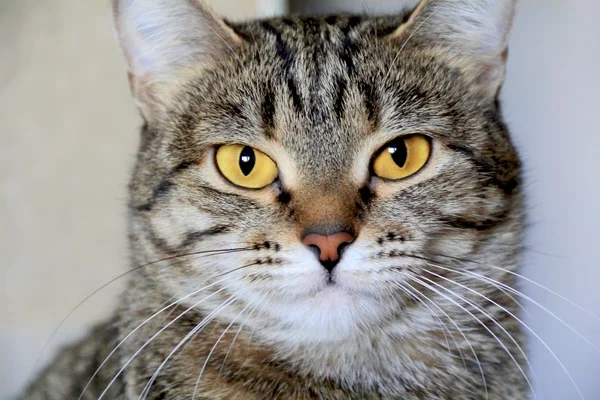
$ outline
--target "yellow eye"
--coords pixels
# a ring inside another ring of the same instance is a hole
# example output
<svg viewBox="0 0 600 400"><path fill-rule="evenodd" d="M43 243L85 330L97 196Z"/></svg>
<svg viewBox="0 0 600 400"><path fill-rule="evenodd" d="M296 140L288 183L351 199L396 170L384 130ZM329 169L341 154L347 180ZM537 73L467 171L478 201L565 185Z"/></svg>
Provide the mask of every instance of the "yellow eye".
<svg viewBox="0 0 600 400"><path fill-rule="evenodd" d="M224 177L234 184L245 188L256 189L262 188L272 183L277 177L278 173L278 169L275 163L265 154L251 147L238 144L222 145L217 149L216 158L217 167Z"/></svg>
<svg viewBox="0 0 600 400"><path fill-rule="evenodd" d="M409 135L411 136L398 137L387 144L380 150L375 159L373 165L373 170L376 176L386 179L395 180L402 179L414 174L422 168L428 160L431 150L431 145L429 139L422 135Z"/></svg>

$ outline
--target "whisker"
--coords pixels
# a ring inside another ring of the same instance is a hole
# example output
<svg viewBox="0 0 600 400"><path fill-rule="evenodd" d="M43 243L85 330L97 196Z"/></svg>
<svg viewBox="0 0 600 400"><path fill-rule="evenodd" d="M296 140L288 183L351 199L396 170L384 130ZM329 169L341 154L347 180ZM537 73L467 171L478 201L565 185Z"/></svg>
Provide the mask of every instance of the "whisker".
<svg viewBox="0 0 600 400"><path fill-rule="evenodd" d="M462 330L454 320L434 301L424 294L422 293L420 294L448 318L448 319L456 328L465 340L467 344L472 352L481 374L485 393L486 400L488 397L488 390L484 372L480 361L473 347L467 337ZM409 283L405 281L405 284L419 294L420 292Z"/></svg>
<svg viewBox="0 0 600 400"><path fill-rule="evenodd" d="M465 358L454 336L450 331L445 323L438 317L427 303L423 300L412 293L405 287L401 283L397 282L396 284L401 290L407 294L412 298L417 301L429 310L431 316L436 319L440 327L445 339L449 355L454 356L451 352L450 345L446 331L451 336L460 355L464 365L467 369Z"/></svg>
<svg viewBox="0 0 600 400"><path fill-rule="evenodd" d="M490 328L486 325L476 316L467 309L455 301L451 298L436 290L431 285L429 289L435 290L440 295L447 299L467 313L479 323L501 346L515 364L527 382L535 398L535 393L532 384L520 365L506 346ZM494 317L487 313L483 309L464 297L450 290L428 278L421 276L423 279L453 295L460 300L470 305L487 317L505 332L510 338L514 339L498 321ZM419 280L418 278L411 278ZM523 350L517 345L519 349Z"/></svg>
<svg viewBox="0 0 600 400"><path fill-rule="evenodd" d="M198 332L210 323L218 313L229 305L237 301L235 294L233 294L223 303L205 317L182 339L179 342L171 351L155 371L137 399L140 400L148 395L152 385L158 376L163 367L177 350ZM220 290L226 289L224 288Z"/></svg>
<svg viewBox="0 0 600 400"><path fill-rule="evenodd" d="M598 352L600 352L600 348L593 343L578 331L569 324L563 319L535 300L529 296L506 284L493 279L494 278L484 277L496 283L500 286L520 297L526 300L539 307L551 316L561 323ZM511 273L521 278L526 278L521 275L505 269L498 267L490 265L485 265L505 272ZM485 277L472 271L468 271L474 274ZM595 315L588 312L591 316L595 317ZM538 285L543 288L543 285ZM573 305L577 306L574 302ZM536 283L533 280L532 283ZM586 311L583 308L582 311Z"/></svg>
<svg viewBox="0 0 600 400"><path fill-rule="evenodd" d="M93 291L82 300L72 309L68 313L59 323L57 327L53 330L48 339L44 345L40 354L36 360L32 369L29 375L33 376L39 366L41 360L45 354L50 344L60 329L71 316L76 311L85 303L99 292L116 281L128 275L141 269L159 262L171 260L176 258L189 256L193 255L204 254L210 255L249 250L255 249L252 245L252 247L226 249L201 251L172 256L137 266L113 278Z"/></svg>
<svg viewBox="0 0 600 400"><path fill-rule="evenodd" d="M393 59L389 69L388 70L384 78L383 77L383 82L386 82L392 69L391 67L396 61L401 52L409 41L417 32L421 27L424 24L433 16L435 12L433 12L424 19L419 24L403 43Z"/></svg>
<svg viewBox="0 0 600 400"><path fill-rule="evenodd" d="M254 262L241 266L242 267L237 267L223 273L216 275L215 278L218 278L227 275L231 273L248 267L259 264L258 262Z"/></svg>
<svg viewBox="0 0 600 400"><path fill-rule="evenodd" d="M581 311L587 314L600 322L600 317L569 299L553 290L521 274L500 267L479 262L474 260L470 260L436 253L434 255L458 261L465 263L472 263L485 266L505 272L524 280L554 295L577 308ZM511 288L509 289L515 290Z"/></svg>
<svg viewBox="0 0 600 400"><path fill-rule="evenodd" d="M211 30L228 48L231 52L236 58L240 64L240 65L244 65L240 57L234 50L228 42L214 29L209 25L211 24L205 24L205 26Z"/></svg>
<svg viewBox="0 0 600 400"><path fill-rule="evenodd" d="M194 391L192 396L192 400L196 398L197 389L198 389L201 378L206 367L214 351L224 336L235 322L240 315L242 315L245 310L249 307L251 303L248 303L236 316L231 322L225 329L219 337L211 349L206 358L204 362L198 377L195 384Z"/></svg>
<svg viewBox="0 0 600 400"><path fill-rule="evenodd" d="M111 386L121 374L124 370L139 353L155 338L161 333L174 323L180 318L188 312L206 300L229 287L225 286L194 304L188 308L172 320L162 328L140 347L128 360L120 369L112 379L104 390L101 394L98 399L99 400L104 396Z"/></svg>
<svg viewBox="0 0 600 400"><path fill-rule="evenodd" d="M474 302L470 301L465 297L457 294L447 289L445 290L452 292L456 297L460 298L474 306L487 317L495 323L511 340L513 342L524 358L529 368L535 377L535 372L526 354L516 340L513 335L508 332L499 321L490 314L485 312L483 307L476 306ZM516 320L521 321L514 314L493 300L473 289L467 286L448 278L423 268L423 271L446 281L457 285L473 293L498 307Z"/></svg>
<svg viewBox="0 0 600 400"><path fill-rule="evenodd" d="M235 343L239 335L243 329L243 328L248 320L257 309L261 302L263 300L266 298L266 294L260 299L261 301L257 301L255 306L253 308L247 315L242 323L238 329L229 347L217 376L222 373L222 371L225 365L227 359L232 350Z"/></svg>
<svg viewBox="0 0 600 400"><path fill-rule="evenodd" d="M246 350L246 354L245 352L246 356L249 349L254 333L255 329L255 325L250 332L250 334L247 343ZM257 315L257 319L259 316L266 311L266 307L262 307L264 308L260 309ZM265 292L265 296L266 298L266 294Z"/></svg>
<svg viewBox="0 0 600 400"><path fill-rule="evenodd" d="M507 310L504 310L532 334L536 337L549 352L558 363L566 374L575 387L577 391L582 399L584 398L576 383L574 379L567 369L564 365L559 358L545 341L532 329L524 322L516 316L511 313ZM445 269L458 273L462 273L492 284L495 286L498 285L508 286L504 284L495 280L473 272L471 271L461 271L457 269L451 269L444 267L434 265L434 267ZM514 292L518 295L523 295L515 289L509 288L515 291Z"/></svg>
<svg viewBox="0 0 600 400"><path fill-rule="evenodd" d="M179 304L183 301L192 296L204 290L220 283L226 279L222 279L192 292L176 301L162 308L146 319L121 340L117 345L107 356L96 370L87 383L78 398L80 400L93 380L97 375L101 369L115 352L119 349L126 340L130 337L139 329L158 315L171 307L175 306Z"/></svg>

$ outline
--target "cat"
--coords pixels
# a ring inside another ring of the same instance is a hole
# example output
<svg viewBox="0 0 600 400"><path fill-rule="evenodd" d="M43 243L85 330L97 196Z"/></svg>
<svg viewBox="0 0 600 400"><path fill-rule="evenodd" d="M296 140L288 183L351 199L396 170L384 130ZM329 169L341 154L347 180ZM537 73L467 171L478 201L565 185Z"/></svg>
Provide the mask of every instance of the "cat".
<svg viewBox="0 0 600 400"><path fill-rule="evenodd" d="M514 0L422 0L414 9L396 16L335 16L277 18L238 23L224 22L199 0L113 0L117 36L127 64L131 90L143 120L140 148L130 185L129 224L132 270L114 318L96 327L85 339L64 349L21 396L27 399L372 399L528 399L531 387L518 303L510 293L521 255L525 209L521 183L520 161L503 120L498 95L504 80L508 39L515 7Z"/></svg>

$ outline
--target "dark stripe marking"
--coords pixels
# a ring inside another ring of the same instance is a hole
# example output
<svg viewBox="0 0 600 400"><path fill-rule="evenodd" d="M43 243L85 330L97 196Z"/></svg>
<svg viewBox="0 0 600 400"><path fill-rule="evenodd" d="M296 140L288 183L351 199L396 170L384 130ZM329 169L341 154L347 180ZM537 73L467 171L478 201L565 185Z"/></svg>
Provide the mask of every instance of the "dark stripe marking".
<svg viewBox="0 0 600 400"><path fill-rule="evenodd" d="M347 22L344 27L341 28L341 32L346 36L347 36L351 33L353 29L359 25L362 21L362 18L358 16L354 15L355 16L350 16Z"/></svg>
<svg viewBox="0 0 600 400"><path fill-rule="evenodd" d="M359 83L359 89L361 92L363 98L364 106L367 111L367 116L369 120L376 127L379 125L380 113L378 98L375 88L368 82L363 81Z"/></svg>
<svg viewBox="0 0 600 400"><path fill-rule="evenodd" d="M291 196L289 192L283 191L279 194L279 195L277 199L281 204L287 205L291 200Z"/></svg>
<svg viewBox="0 0 600 400"><path fill-rule="evenodd" d="M291 71L294 60L294 54L289 51L280 33L268 20L262 23L262 28L275 37L275 44L276 52L283 62L283 75L286 80L286 83L295 108L298 112L302 112L303 108L302 100L296 83L293 78L293 75Z"/></svg>
<svg viewBox="0 0 600 400"><path fill-rule="evenodd" d="M334 101L334 110L339 121L343 119L344 113L344 96L346 91L347 85L347 80L339 75L336 79L336 83L335 86L337 89Z"/></svg>
<svg viewBox="0 0 600 400"><path fill-rule="evenodd" d="M136 211L150 211L158 200L163 197L167 195L175 185L172 181L173 177L182 171L195 164L192 162L184 161L171 170L163 180L154 188L151 196L149 200L145 203L134 207Z"/></svg>
<svg viewBox="0 0 600 400"><path fill-rule="evenodd" d="M148 237L152 244L162 252L169 255L175 255L180 254L193 243L200 241L208 237L224 233L228 233L232 227L225 225L217 225L202 231L188 232L185 236L185 238L181 244L175 247L169 246L164 238L159 237L149 223L147 229Z"/></svg>
<svg viewBox="0 0 600 400"><path fill-rule="evenodd" d="M481 174L485 176L485 181L499 188L507 195L511 195L520 184L520 177L516 174L511 174L504 179L501 179L498 172L498 168L495 168L491 165L482 161L476 157L474 150L467 147L454 144L448 144L449 148L466 156L473 163L475 167ZM513 171L519 166L517 165L511 165L505 170ZM501 160L497 160L497 164L502 165Z"/></svg>
<svg viewBox="0 0 600 400"><path fill-rule="evenodd" d="M470 229L480 231L482 231L494 228L505 222L508 217L508 211L503 212L498 214L491 218L487 218L482 220L478 220L470 219L465 217L451 216L445 216L441 218L442 222L454 228L465 229Z"/></svg>
<svg viewBox="0 0 600 400"><path fill-rule="evenodd" d="M347 36L346 35L342 41L342 47L340 55L340 58L344 64L348 74L348 76L352 76L355 71L355 67L353 58L353 54L358 50L358 45Z"/></svg>
<svg viewBox="0 0 600 400"><path fill-rule="evenodd" d="M267 87L261 106L261 110L262 130L267 138L272 138L274 134L275 101L275 95L271 87Z"/></svg>
<svg viewBox="0 0 600 400"><path fill-rule="evenodd" d="M232 226L226 225L217 225L213 227L202 231L188 232L185 239L179 247L180 248L185 248L198 241L200 241L207 237L230 232Z"/></svg>
<svg viewBox="0 0 600 400"><path fill-rule="evenodd" d="M303 111L303 105L301 97L297 87L294 80L293 79L290 74L287 79L287 84L293 103L294 106L297 112L300 113Z"/></svg>

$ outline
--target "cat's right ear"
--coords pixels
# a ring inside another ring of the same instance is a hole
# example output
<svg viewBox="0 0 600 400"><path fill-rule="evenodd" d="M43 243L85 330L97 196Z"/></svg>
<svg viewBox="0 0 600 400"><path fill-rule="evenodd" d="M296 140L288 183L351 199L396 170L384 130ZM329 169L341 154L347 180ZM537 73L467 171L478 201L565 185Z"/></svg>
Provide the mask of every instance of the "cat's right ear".
<svg viewBox="0 0 600 400"><path fill-rule="evenodd" d="M130 86L137 105L144 118L149 121L161 118L162 113L171 106L176 92L190 75L190 71L199 69L212 60L232 55L243 40L219 17L203 3L199 0L113 0L113 13L118 39L127 64Z"/></svg>

